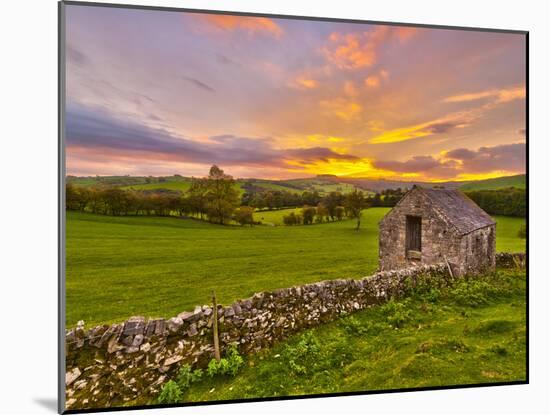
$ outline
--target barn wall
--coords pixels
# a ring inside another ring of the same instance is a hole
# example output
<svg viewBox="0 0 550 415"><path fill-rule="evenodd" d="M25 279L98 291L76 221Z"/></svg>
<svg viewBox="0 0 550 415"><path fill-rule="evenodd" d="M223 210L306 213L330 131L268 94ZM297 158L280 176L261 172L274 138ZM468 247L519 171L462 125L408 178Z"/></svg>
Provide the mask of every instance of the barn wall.
<svg viewBox="0 0 550 415"><path fill-rule="evenodd" d="M460 259L461 247L460 237L452 225L448 224L433 208L430 200L419 191L412 190L380 223L379 247L379 266L380 270L398 269L419 264L432 264L444 262L444 254L450 263L458 263ZM407 215L422 216L422 251L420 261L406 258L405 236Z"/></svg>
<svg viewBox="0 0 550 415"><path fill-rule="evenodd" d="M496 226L490 226L485 228L479 229L463 236L460 247L462 260L457 264L461 274L474 274L485 271L490 269L494 269L495 265L496 239Z"/></svg>

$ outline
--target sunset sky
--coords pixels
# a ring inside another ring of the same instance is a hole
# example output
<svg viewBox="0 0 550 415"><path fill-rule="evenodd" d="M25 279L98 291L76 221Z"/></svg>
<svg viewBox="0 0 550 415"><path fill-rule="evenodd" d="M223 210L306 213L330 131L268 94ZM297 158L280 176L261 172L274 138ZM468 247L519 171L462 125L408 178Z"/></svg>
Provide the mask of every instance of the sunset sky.
<svg viewBox="0 0 550 415"><path fill-rule="evenodd" d="M69 5L66 14L67 107L66 118L67 175L205 175L212 164L217 164L234 177L279 178L307 177L319 174L409 180L467 180L525 173L526 76L524 35L376 25L122 9Z"/></svg>

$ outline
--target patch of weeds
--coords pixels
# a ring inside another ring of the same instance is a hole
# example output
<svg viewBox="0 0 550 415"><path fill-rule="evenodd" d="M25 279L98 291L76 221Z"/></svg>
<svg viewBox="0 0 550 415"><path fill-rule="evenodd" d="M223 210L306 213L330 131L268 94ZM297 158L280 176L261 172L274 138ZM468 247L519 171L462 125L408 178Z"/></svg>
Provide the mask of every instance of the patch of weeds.
<svg viewBox="0 0 550 415"><path fill-rule="evenodd" d="M495 345L494 345L489 348L489 351L499 356L505 357L504 356L508 355L508 351L507 348L499 344Z"/></svg>
<svg viewBox="0 0 550 415"><path fill-rule="evenodd" d="M305 374L316 365L321 349L319 341L312 332L306 332L301 336L299 341L294 345L287 344L284 349L282 355L288 366L293 373L297 375L303 375Z"/></svg>
<svg viewBox="0 0 550 415"><path fill-rule="evenodd" d="M353 362L356 358L355 354L355 350L349 342L343 342L335 345L331 350L329 354L323 358L322 365L325 368L334 368L338 369L342 367Z"/></svg>
<svg viewBox="0 0 550 415"><path fill-rule="evenodd" d="M179 403L182 398L182 393L178 385L175 381L171 380L163 385L161 392L158 398L158 404L168 404Z"/></svg>
<svg viewBox="0 0 550 415"><path fill-rule="evenodd" d="M369 321L363 322L352 316L349 316L342 319L342 326L345 332L349 335L354 336L377 335L387 327L378 322Z"/></svg>
<svg viewBox="0 0 550 415"><path fill-rule="evenodd" d="M412 312L409 299L399 302L397 302L393 299L392 299L380 307L380 310L385 317L387 322L394 328L401 328L408 322L412 319Z"/></svg>
<svg viewBox="0 0 550 415"><path fill-rule="evenodd" d="M432 303L438 303L442 295L442 291L440 289L436 288L431 288L431 289L422 295L420 297L421 300L425 302Z"/></svg>
<svg viewBox="0 0 550 415"><path fill-rule="evenodd" d="M244 359L240 355L237 350L236 346L231 346L228 351L225 358L221 358L219 362L215 359L212 359L209 363L206 372L209 377L214 377L220 375L228 375L233 377L236 376L241 367L244 365Z"/></svg>
<svg viewBox="0 0 550 415"><path fill-rule="evenodd" d="M345 332L350 335L363 335L367 334L368 330L359 320L354 317L349 317L342 319L342 325Z"/></svg>
<svg viewBox="0 0 550 415"><path fill-rule="evenodd" d="M185 364L180 367L178 374L176 378L176 382L181 391L184 391L190 387L192 383L198 382L202 377L203 373L202 369L193 370L189 364Z"/></svg>
<svg viewBox="0 0 550 415"><path fill-rule="evenodd" d="M457 283L456 286L449 290L449 298L456 304L461 306L476 307L480 307L489 304L491 295L495 293L495 287L483 280L464 280Z"/></svg>
<svg viewBox="0 0 550 415"><path fill-rule="evenodd" d="M512 331L516 325L514 322L507 320L502 320L496 319L498 320L491 320L480 323L473 331L474 333L483 335L487 335L500 334Z"/></svg>
<svg viewBox="0 0 550 415"><path fill-rule="evenodd" d="M423 342L417 347L416 354L429 353L434 355L441 354L445 354L449 351L460 353L467 353L470 349L462 340L453 338L445 338L435 341L427 341Z"/></svg>

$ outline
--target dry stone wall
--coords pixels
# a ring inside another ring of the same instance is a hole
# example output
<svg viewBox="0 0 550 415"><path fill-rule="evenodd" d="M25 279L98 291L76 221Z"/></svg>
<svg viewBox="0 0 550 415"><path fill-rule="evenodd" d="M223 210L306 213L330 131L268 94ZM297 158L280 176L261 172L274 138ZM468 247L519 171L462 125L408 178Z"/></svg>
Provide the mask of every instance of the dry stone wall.
<svg viewBox="0 0 550 415"><path fill-rule="evenodd" d="M512 268L520 266L521 267L526 267L527 263L527 257L526 253L521 252L513 253L504 252L500 252L496 254L496 266L503 268Z"/></svg>
<svg viewBox="0 0 550 415"><path fill-rule="evenodd" d="M132 317L125 323L99 326L86 330L83 321L66 333L66 400L68 409L80 409L123 406L138 402L148 402L157 396L164 382L174 375L182 364L186 363L196 367L205 367L213 356L212 334L213 310L208 306L198 306L192 311L184 312L167 320ZM234 343L242 354L258 351L302 330L333 320L344 314L360 310L403 295L407 284L414 284L420 278L434 278L435 283L445 283L449 277L447 269L443 264L419 266L395 271L383 271L362 279L349 279L331 280L267 292L258 293L250 298L237 301L229 306L218 306L220 342L222 353Z"/></svg>

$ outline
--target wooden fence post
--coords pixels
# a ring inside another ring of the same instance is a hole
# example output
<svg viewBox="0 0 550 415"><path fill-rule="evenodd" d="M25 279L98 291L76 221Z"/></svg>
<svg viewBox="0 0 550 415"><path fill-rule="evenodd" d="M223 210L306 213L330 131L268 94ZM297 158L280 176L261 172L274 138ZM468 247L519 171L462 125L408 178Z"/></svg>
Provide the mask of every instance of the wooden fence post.
<svg viewBox="0 0 550 415"><path fill-rule="evenodd" d="M444 259L448 269L449 273L451 277L451 279L454 279L454 276L451 265L450 265L449 261L448 261L446 256L444 254Z"/></svg>
<svg viewBox="0 0 550 415"><path fill-rule="evenodd" d="M213 326L214 348L214 352L216 361L219 362L220 360L219 337L218 339L218 314L216 297L215 292L216 291L212 290L213 312Z"/></svg>

